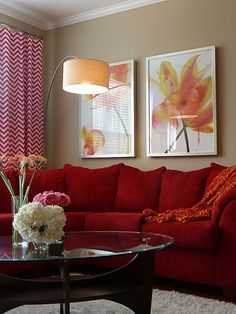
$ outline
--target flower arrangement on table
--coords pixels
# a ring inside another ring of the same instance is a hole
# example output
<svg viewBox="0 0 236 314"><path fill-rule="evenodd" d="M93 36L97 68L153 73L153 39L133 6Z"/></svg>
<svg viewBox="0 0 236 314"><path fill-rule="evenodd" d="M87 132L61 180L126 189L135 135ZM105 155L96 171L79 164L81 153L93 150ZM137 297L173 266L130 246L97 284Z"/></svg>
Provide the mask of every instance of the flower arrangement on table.
<svg viewBox="0 0 236 314"><path fill-rule="evenodd" d="M15 215L13 223L14 228L20 233L23 238L29 242L33 242L34 246L38 249L43 245L47 245L56 242L57 240L61 240L64 235L63 229L65 225L66 219L64 212L63 207L68 206L71 202L70 197L65 193L49 191L47 191L38 194L33 198L33 202L25 205L21 207L16 215Z"/></svg>
<svg viewBox="0 0 236 314"><path fill-rule="evenodd" d="M63 229L66 221L66 216L65 216L63 208L57 205L44 206L41 202L33 202L24 205L20 208L18 212L14 217L13 225L16 230L20 233L23 238L29 242L33 243L36 249L42 249L42 245L53 243L58 240L62 239L64 233Z"/></svg>
<svg viewBox="0 0 236 314"><path fill-rule="evenodd" d="M28 196L35 174L39 167L45 165L47 161L47 159L39 155L35 155L31 154L28 156L24 156L19 154L14 156L8 157L4 156L0 156L0 176L4 182L11 196L14 203L14 210L13 215L19 211L19 208L27 203ZM6 169L11 167L17 168L18 172L19 190L17 196L7 175ZM17 230L13 228L12 238L13 246L17 246L22 244ZM27 174L30 177L29 182L26 187L26 178ZM6 167L3 167L5 163Z"/></svg>

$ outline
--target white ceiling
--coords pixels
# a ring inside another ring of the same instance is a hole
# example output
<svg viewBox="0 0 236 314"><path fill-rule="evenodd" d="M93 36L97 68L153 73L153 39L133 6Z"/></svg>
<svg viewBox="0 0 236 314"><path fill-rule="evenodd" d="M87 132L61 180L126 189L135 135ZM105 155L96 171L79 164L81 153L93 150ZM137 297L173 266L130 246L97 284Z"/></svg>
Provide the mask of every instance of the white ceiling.
<svg viewBox="0 0 236 314"><path fill-rule="evenodd" d="M120 12L144 6L164 1L166 0L0 0L0 13L7 15L32 25L40 28L44 30L48 30L76 23L87 20Z"/></svg>

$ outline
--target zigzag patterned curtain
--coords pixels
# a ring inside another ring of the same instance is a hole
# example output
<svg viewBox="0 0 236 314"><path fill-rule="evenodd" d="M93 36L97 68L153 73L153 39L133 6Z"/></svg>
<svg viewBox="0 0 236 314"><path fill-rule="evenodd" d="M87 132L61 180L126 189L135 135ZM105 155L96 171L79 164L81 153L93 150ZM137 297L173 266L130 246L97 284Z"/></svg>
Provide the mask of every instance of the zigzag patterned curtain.
<svg viewBox="0 0 236 314"><path fill-rule="evenodd" d="M42 39L24 33L7 27L0 26L0 155L4 155L9 156L17 154L21 154L25 155L32 154L43 154L43 106L42 83L42 59L43 43Z"/></svg>

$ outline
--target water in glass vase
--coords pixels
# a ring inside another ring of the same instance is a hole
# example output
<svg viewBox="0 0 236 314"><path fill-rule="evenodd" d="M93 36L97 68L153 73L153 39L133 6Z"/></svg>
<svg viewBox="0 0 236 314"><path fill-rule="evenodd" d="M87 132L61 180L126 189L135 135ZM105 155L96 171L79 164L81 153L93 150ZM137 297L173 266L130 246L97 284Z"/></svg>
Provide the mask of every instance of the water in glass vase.
<svg viewBox="0 0 236 314"><path fill-rule="evenodd" d="M12 246L15 247L28 247L28 243L20 234L12 225ZM24 202L21 201L19 196L12 196L11 199L12 220L12 222L13 222L15 214L18 212L19 208L28 202L28 200L24 200L26 201Z"/></svg>

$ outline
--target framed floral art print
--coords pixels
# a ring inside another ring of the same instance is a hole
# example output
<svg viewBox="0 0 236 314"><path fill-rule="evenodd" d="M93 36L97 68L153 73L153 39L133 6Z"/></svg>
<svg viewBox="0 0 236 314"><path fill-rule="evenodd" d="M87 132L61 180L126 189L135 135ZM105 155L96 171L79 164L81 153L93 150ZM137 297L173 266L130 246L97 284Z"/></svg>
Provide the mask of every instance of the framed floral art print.
<svg viewBox="0 0 236 314"><path fill-rule="evenodd" d="M217 155L216 108L215 71L215 46L202 48L189 50L149 57L146 58L146 80L147 102L147 156L179 156L202 155Z"/></svg>
<svg viewBox="0 0 236 314"><path fill-rule="evenodd" d="M113 63L109 65L110 76L109 81L109 91L103 94L93 95L83 95L81 99L80 114L80 154L82 158L96 158L119 157L135 157L134 148L134 60L129 60L123 62Z"/></svg>

